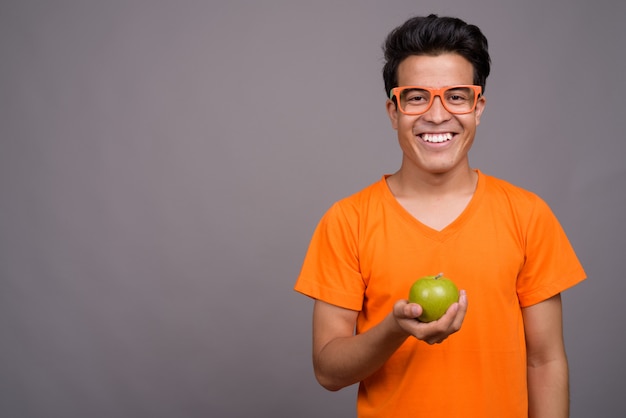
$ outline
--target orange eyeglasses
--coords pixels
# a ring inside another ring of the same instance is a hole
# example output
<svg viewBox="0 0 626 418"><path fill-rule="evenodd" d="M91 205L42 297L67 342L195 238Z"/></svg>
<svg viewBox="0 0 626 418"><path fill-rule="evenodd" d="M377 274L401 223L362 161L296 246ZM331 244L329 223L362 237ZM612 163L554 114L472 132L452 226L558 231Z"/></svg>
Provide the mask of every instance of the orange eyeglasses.
<svg viewBox="0 0 626 418"><path fill-rule="evenodd" d="M410 115L419 115L425 113L431 108L435 97L440 97L442 104L447 111L453 114L465 114L473 111L482 92L482 87L475 85L457 85L439 88L432 88L420 86L402 86L391 89L389 97L393 101L394 97L399 109L403 114Z"/></svg>

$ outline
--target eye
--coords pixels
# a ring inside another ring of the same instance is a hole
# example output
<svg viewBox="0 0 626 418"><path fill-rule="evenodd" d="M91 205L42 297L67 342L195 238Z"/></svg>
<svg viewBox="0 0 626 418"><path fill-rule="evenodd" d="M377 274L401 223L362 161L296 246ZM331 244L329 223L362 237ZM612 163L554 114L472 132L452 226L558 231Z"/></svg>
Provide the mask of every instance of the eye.
<svg viewBox="0 0 626 418"><path fill-rule="evenodd" d="M446 100L450 103L461 103L466 102L471 100L471 90L464 88L459 88L455 89L452 89L445 92Z"/></svg>
<svg viewBox="0 0 626 418"><path fill-rule="evenodd" d="M405 103L415 105L429 103L429 95L427 91L419 89L404 89L401 95L402 99Z"/></svg>

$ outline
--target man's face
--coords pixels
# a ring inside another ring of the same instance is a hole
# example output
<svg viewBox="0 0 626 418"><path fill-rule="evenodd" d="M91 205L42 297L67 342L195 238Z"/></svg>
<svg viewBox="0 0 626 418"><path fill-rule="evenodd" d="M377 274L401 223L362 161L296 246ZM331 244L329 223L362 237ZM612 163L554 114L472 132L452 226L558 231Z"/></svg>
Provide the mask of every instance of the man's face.
<svg viewBox="0 0 626 418"><path fill-rule="evenodd" d="M485 105L485 99L480 97L473 112L465 114L452 114L444 108L439 97L436 97L430 109L425 113L418 115L405 115L399 111L390 99L387 103L387 110L394 129L398 131L398 138L403 154L403 168L417 173L442 174L457 170L469 170L468 153L474 140L476 129ZM457 85L473 85L473 68L470 62L458 54L448 53L436 56L410 56L400 63L398 70L398 86L421 86L435 88Z"/></svg>

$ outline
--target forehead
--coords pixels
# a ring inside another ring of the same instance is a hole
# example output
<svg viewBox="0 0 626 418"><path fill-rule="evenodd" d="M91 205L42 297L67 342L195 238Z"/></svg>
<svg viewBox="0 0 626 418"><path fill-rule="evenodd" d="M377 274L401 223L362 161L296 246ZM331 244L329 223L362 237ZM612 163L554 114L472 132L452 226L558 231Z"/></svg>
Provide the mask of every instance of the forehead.
<svg viewBox="0 0 626 418"><path fill-rule="evenodd" d="M416 55L410 56L401 62L398 68L398 86L414 85L418 85L430 87L440 87L458 84L473 84L473 68L470 62L459 54L453 53L447 53L439 55Z"/></svg>

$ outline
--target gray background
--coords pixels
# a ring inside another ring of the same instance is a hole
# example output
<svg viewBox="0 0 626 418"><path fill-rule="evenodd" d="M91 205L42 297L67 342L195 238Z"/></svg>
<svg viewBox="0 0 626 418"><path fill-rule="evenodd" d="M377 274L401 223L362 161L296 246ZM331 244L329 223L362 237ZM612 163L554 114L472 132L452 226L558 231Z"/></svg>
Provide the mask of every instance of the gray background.
<svg viewBox="0 0 626 418"><path fill-rule="evenodd" d="M481 27L489 39L494 68L485 92L488 102L471 156L472 165L541 194L557 213L585 267L590 280L564 294L566 337L571 368L572 417L626 417L624 385L626 340L623 317L626 181L624 124L626 115L625 3L616 1L443 1L146 1L3 0L0 11L0 417L129 417L354 416L355 386L332 394L316 384L310 363L310 300L292 291L313 228L329 205L399 167L400 151L385 112L380 47L387 32L413 14L453 14Z"/></svg>

